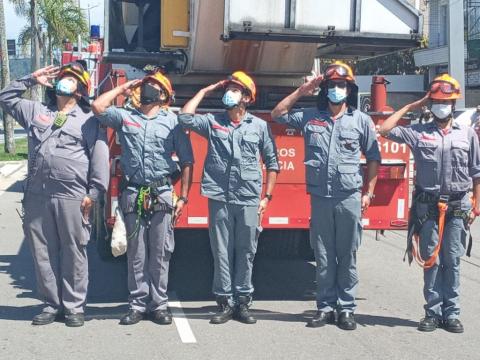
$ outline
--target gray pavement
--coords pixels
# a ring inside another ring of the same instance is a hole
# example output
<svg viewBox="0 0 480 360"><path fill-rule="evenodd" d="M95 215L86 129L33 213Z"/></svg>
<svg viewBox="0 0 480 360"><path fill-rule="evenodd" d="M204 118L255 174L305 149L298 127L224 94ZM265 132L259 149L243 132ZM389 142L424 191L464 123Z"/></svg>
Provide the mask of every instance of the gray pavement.
<svg viewBox="0 0 480 360"><path fill-rule="evenodd" d="M178 233L175 253L172 261L170 291L176 298L172 305L177 318L173 326L160 326L148 321L129 327L118 326L118 319L127 308L125 302L127 296L125 263L121 261L105 262L99 259L93 241L89 246L90 276L89 300L86 325L82 328L67 328L61 322L43 327L30 326L30 319L40 310L39 301L35 299L35 282L30 253L24 241L20 220L14 208L20 208L21 186L17 181L25 168L0 180L0 359L271 359L480 359L480 353L480 294L480 221L474 225L474 256L462 261L462 317L466 330L465 334L457 335L441 330L426 334L416 331L417 322L423 313L422 272L417 266L409 266L402 262L405 240L404 232L386 232L386 237L376 241L374 232L365 232L359 255L360 286L357 315L359 326L355 332L345 332L332 325L317 329L305 328L305 322L314 312L314 264L301 259L278 259L262 254L256 257L254 283L256 287L256 300L253 308L259 320L256 325L245 325L232 321L224 325L209 325L208 320L215 309L210 290L212 275L212 262L206 234L202 231Z"/></svg>

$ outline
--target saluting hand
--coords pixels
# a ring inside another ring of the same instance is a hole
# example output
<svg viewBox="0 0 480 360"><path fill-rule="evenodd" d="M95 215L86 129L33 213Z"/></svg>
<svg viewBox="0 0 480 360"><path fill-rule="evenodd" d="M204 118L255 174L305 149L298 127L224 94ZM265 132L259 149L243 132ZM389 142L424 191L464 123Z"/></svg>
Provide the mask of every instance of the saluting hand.
<svg viewBox="0 0 480 360"><path fill-rule="evenodd" d="M122 85L122 95L126 96L126 97L130 96L133 90L141 84L142 80L140 79L135 79L130 81L129 81Z"/></svg>
<svg viewBox="0 0 480 360"><path fill-rule="evenodd" d="M298 88L299 92L301 96L311 96L318 87L322 81L323 79L323 75L318 75L307 81Z"/></svg>
<svg viewBox="0 0 480 360"><path fill-rule="evenodd" d="M206 94L208 94L214 91L219 88L224 87L224 86L226 82L225 80L222 80L218 82L210 85L202 89L202 91Z"/></svg>
<svg viewBox="0 0 480 360"><path fill-rule="evenodd" d="M427 105L430 99L429 96L430 96L430 92L426 92L428 93L422 98L421 99L409 104L409 109L412 110L421 110L423 106Z"/></svg>
<svg viewBox="0 0 480 360"><path fill-rule="evenodd" d="M53 87L51 80L55 79L58 75L60 70L60 68L52 65L39 69L32 73L32 76L36 81L39 85L45 86L51 88Z"/></svg>
<svg viewBox="0 0 480 360"><path fill-rule="evenodd" d="M82 201L81 206L82 215L85 221L89 222L90 212L93 204L93 200L88 196L85 196Z"/></svg>

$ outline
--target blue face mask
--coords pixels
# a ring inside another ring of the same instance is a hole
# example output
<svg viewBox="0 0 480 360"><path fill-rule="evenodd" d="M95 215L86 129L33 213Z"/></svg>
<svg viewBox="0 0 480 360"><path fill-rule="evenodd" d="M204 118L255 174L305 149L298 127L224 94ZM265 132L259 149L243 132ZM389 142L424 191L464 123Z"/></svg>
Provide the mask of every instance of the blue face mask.
<svg viewBox="0 0 480 360"><path fill-rule="evenodd" d="M344 101L347 97L347 89L345 88L334 87L336 88L330 88L329 87L327 96L331 103L338 104Z"/></svg>
<svg viewBox="0 0 480 360"><path fill-rule="evenodd" d="M239 105L242 95L243 94L235 92L228 90L224 95L222 99L223 104L224 104L227 109L231 109Z"/></svg>
<svg viewBox="0 0 480 360"><path fill-rule="evenodd" d="M76 90L75 83L70 79L64 78L57 82L55 89L56 95L63 96L73 96Z"/></svg>

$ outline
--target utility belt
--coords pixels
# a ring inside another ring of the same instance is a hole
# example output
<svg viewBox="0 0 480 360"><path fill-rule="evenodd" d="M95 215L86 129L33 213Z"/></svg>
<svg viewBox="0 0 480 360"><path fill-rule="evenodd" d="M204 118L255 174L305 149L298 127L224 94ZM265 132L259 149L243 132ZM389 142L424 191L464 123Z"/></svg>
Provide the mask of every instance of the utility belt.
<svg viewBox="0 0 480 360"><path fill-rule="evenodd" d="M163 177L158 179L150 183L146 184L140 184L130 181L126 182L126 187L133 187L138 189L142 187L147 187L153 189L157 189L155 188L166 186L170 186L172 185L172 181L170 176L165 176Z"/></svg>
<svg viewBox="0 0 480 360"><path fill-rule="evenodd" d="M435 264L441 248L445 223L453 217L461 218L467 228L470 210L462 210L462 199L468 194L465 192L461 192L450 194L435 194L416 189L413 195L412 208L411 206L408 225L407 246L405 254L408 258L410 263L415 259L419 265L425 269L431 268ZM438 235L439 239L431 257L425 260L421 258L419 245L420 239L419 234L424 223L429 220L433 220L437 222L438 226ZM416 209L418 203L428 204L428 211L422 216L418 218ZM467 256L470 256L472 245L472 238L470 234L467 250Z"/></svg>
<svg viewBox="0 0 480 360"><path fill-rule="evenodd" d="M469 216L470 210L461 210L462 200L466 195L466 192L450 194L448 195L439 195L421 191L420 193L414 193L411 215L417 217L416 210L416 203L428 204L428 212L420 219L423 219L422 224L429 219L438 219L439 212L440 212L438 204L445 204L446 218L447 220L453 217L457 217L461 218L465 221L467 221Z"/></svg>
<svg viewBox="0 0 480 360"><path fill-rule="evenodd" d="M132 187L138 190L135 202L135 211L137 214L136 222L134 231L126 237L129 240L138 233L141 218L146 222L147 229L151 226L151 221L154 213L161 211L174 213L175 209L174 205L166 202L161 199L157 190L157 188L172 184L170 176L165 176L146 185L142 184L138 184L130 181L125 181L125 185L121 187L122 191L128 187ZM173 189L173 199L177 198Z"/></svg>
<svg viewBox="0 0 480 360"><path fill-rule="evenodd" d="M172 184L171 177L165 176L147 184L139 184L132 181L124 181L121 187L122 191L129 187L137 189L137 195L135 203L136 211L139 216L145 219L150 219L153 213L159 211L171 211L173 207L173 204L169 204L159 198L159 193L157 192L157 188L167 186Z"/></svg>
<svg viewBox="0 0 480 360"><path fill-rule="evenodd" d="M449 202L460 201L466 196L467 192L457 192L446 195L442 195L433 193L426 192L418 188L416 188L414 192L414 199L420 202L425 203L431 203L429 202L437 203L438 201Z"/></svg>

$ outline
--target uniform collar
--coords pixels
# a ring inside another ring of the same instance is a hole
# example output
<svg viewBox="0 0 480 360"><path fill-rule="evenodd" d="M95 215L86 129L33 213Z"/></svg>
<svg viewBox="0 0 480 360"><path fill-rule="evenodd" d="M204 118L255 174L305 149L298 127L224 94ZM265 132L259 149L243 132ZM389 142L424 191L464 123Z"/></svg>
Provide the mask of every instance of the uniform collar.
<svg viewBox="0 0 480 360"><path fill-rule="evenodd" d="M438 127L437 123L433 120L433 121L426 123L425 126L430 129L438 129L440 132L442 129ZM460 129L460 125L454 121L453 120L451 127L451 129Z"/></svg>
<svg viewBox="0 0 480 360"><path fill-rule="evenodd" d="M149 117L147 116L139 110L135 108L133 108L135 115L139 115L141 117L146 120L153 120L159 117L160 116L166 116L168 113L167 109L163 107L154 115L155 116Z"/></svg>
<svg viewBox="0 0 480 360"><path fill-rule="evenodd" d="M236 127L240 126L244 123L251 123L253 119L253 115L252 115L248 112L246 112L243 119ZM235 125L231 120L229 116L227 111L223 111L225 112L222 115L222 120L224 124L229 125Z"/></svg>
<svg viewBox="0 0 480 360"><path fill-rule="evenodd" d="M320 115L322 116L329 117L327 118L333 121L336 121L342 118L343 116L347 115L352 116L355 109L349 106L347 106L347 108L345 111L341 116L334 120L332 119L332 115L328 107L324 109L318 109Z"/></svg>
<svg viewBox="0 0 480 360"><path fill-rule="evenodd" d="M76 117L78 112L82 110L81 109L77 103L70 111L66 113L67 116L71 116ZM57 105L55 105L55 110L56 112L60 112Z"/></svg>

